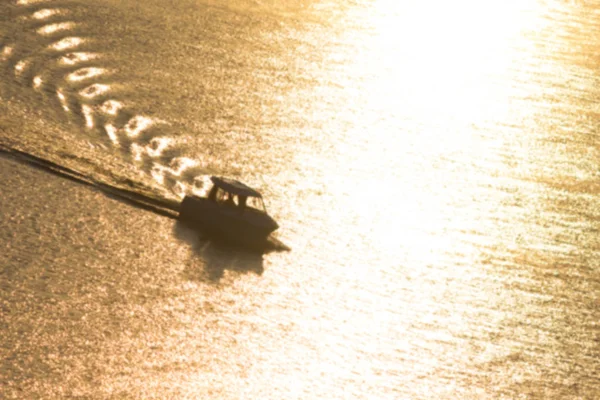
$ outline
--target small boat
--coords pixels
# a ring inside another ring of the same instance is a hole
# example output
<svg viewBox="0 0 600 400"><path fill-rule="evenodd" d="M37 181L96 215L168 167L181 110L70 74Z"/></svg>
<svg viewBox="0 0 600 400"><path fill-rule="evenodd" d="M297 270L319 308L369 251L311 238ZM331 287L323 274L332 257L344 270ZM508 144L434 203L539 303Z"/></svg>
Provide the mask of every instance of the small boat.
<svg viewBox="0 0 600 400"><path fill-rule="evenodd" d="M186 195L181 204L179 216L179 220L183 222L236 243L247 245L262 245L267 243L269 235L279 227L273 218L267 213L262 196L258 191L236 180L213 176L211 180L213 185L207 197L202 197L194 195Z"/></svg>

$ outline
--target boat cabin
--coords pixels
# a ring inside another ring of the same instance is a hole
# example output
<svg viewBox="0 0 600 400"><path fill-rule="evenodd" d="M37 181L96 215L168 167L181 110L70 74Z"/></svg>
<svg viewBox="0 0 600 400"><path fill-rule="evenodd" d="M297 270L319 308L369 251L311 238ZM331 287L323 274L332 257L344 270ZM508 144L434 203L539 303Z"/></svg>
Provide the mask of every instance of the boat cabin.
<svg viewBox="0 0 600 400"><path fill-rule="evenodd" d="M246 209L261 212L266 214L266 208L261 194L257 191L240 182L235 180L212 176L211 179L213 186L208 195L208 200L217 203L218 205L235 208L242 212Z"/></svg>

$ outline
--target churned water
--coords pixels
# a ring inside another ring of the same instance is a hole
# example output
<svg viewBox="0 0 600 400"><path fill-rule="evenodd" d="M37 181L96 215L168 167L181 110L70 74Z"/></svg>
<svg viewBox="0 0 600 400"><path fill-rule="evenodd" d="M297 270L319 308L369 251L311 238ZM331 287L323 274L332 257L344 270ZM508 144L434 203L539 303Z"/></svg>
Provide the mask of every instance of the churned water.
<svg viewBox="0 0 600 400"><path fill-rule="evenodd" d="M600 183L599 91L600 3L581 1L369 1L135 0L0 0L0 356L0 398L24 398L405 399L508 398L594 399L600 396ZM258 255L218 245L172 220L118 199L105 188L121 188L173 208L185 193L203 193L211 174L238 178L263 192L269 211L281 225L278 235L293 251ZM15 151L53 163L93 186L58 177L15 156Z"/></svg>

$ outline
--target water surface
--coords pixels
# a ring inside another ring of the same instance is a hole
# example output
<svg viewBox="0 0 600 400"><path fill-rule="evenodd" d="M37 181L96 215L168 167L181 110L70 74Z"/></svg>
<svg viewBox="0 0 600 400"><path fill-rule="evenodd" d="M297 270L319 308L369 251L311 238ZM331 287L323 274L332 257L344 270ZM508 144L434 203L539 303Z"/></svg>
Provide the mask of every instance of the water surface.
<svg viewBox="0 0 600 400"><path fill-rule="evenodd" d="M596 398L600 392L600 280L600 206L597 86L600 14L591 2L523 1L491 5L478 2L293 1L283 5L274 1L120 1L2 0L0 8L0 145L52 161L104 185L123 188L173 205L186 193L206 191L207 178L214 174L238 178L264 192L269 211L281 224L279 236L293 251L256 255L218 245L165 217L130 205L105 192L63 179L4 155L0 160L1 338L0 393L7 398L424 398Z"/></svg>

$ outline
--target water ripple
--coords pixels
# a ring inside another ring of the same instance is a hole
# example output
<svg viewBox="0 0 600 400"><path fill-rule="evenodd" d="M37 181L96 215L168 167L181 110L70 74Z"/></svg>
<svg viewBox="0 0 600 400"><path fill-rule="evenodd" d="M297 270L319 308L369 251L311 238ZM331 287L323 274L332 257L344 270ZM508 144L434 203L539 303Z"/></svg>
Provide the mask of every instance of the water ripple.
<svg viewBox="0 0 600 400"><path fill-rule="evenodd" d="M21 47L20 41L0 47L0 61L10 64L17 79L48 99L73 120L80 122L82 130L97 132L100 142L104 141L127 157L166 191L175 196L183 196L186 191L193 191L206 177L204 173L205 163L185 156L185 143L168 133L173 131L169 122L159 118L146 116L142 111L136 109L136 103L119 98L129 89L126 82L119 81L119 68L105 65L111 54L95 51L102 39L85 31L86 21L75 17L70 4L52 0L18 0L13 3L22 10L16 21L24 25L23 30L39 37L32 47ZM68 20L57 17L67 16Z"/></svg>
<svg viewBox="0 0 600 400"><path fill-rule="evenodd" d="M85 42L85 39L78 37L66 37L56 42L51 44L48 48L53 50L60 51L70 50L75 48L79 46Z"/></svg>
<svg viewBox="0 0 600 400"><path fill-rule="evenodd" d="M91 99L104 94L108 92L111 88L110 85L94 83L79 92L80 95L86 98Z"/></svg>
<svg viewBox="0 0 600 400"><path fill-rule="evenodd" d="M69 74L66 79L70 81L78 82L96 77L107 74L108 72L105 68L89 67L85 67L87 68L82 68L75 71Z"/></svg>
<svg viewBox="0 0 600 400"><path fill-rule="evenodd" d="M57 15L61 15L65 13L65 11L60 9L42 9L37 11L32 14L32 18L36 20L43 20Z"/></svg>
<svg viewBox="0 0 600 400"><path fill-rule="evenodd" d="M63 56L59 59L59 63L70 66L99 59L101 55L96 53L82 52L73 52L67 54Z"/></svg>
<svg viewBox="0 0 600 400"><path fill-rule="evenodd" d="M48 36L60 32L70 30L76 27L76 24L73 22L62 22L56 23L49 24L37 29L37 33L44 36Z"/></svg>

